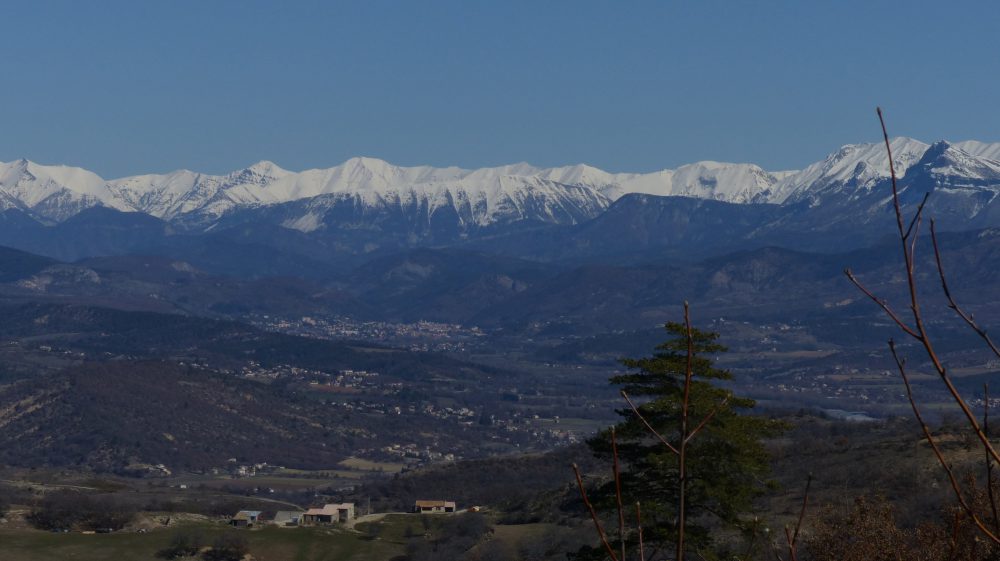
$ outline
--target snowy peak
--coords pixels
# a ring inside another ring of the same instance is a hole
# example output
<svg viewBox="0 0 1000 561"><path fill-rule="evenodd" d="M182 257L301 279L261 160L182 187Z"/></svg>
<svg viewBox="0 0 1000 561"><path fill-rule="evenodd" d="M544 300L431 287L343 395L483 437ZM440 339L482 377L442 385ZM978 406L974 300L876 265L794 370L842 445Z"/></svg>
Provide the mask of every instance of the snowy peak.
<svg viewBox="0 0 1000 561"><path fill-rule="evenodd" d="M136 209L116 198L104 179L90 171L76 167L58 165L54 166L41 165L25 159L0 165L0 190L6 195L42 218L54 221L61 221L87 208L95 206L106 206L123 211L132 211Z"/></svg>
<svg viewBox="0 0 1000 561"><path fill-rule="evenodd" d="M975 156L957 146L940 140L928 148L919 161L911 166L904 181L909 181L913 176L926 175L932 177L935 185L953 187L970 186L1000 188L1000 161Z"/></svg>
<svg viewBox="0 0 1000 561"><path fill-rule="evenodd" d="M744 203L764 202L769 199L772 187L779 179L753 164L733 164L707 161L679 167L674 173L672 179L673 189L671 194L729 202Z"/></svg>
<svg viewBox="0 0 1000 561"><path fill-rule="evenodd" d="M261 161L246 168L232 172L223 177L218 178L219 182L224 186L249 185L267 185L275 181L294 174L269 161Z"/></svg>
<svg viewBox="0 0 1000 561"><path fill-rule="evenodd" d="M238 190L233 200L263 204L275 204L329 194L363 192L386 193L394 188L437 181L454 179L469 172L456 168L434 168L429 166L411 167L399 167L380 159L365 157L355 157L333 168L308 170L298 173L286 172L271 182L259 184L259 188L246 187Z"/></svg>
<svg viewBox="0 0 1000 561"><path fill-rule="evenodd" d="M610 191L619 188L621 183L636 174L613 174L585 164L560 167L541 170L529 167L514 175L534 175L541 178L564 184L584 186L594 189L608 195Z"/></svg>
<svg viewBox="0 0 1000 561"><path fill-rule="evenodd" d="M118 198L141 212L161 218L168 219L189 208L197 208L197 203L205 193L217 185L217 178L186 170L179 170L168 174L135 176L109 182L109 186Z"/></svg>
<svg viewBox="0 0 1000 561"><path fill-rule="evenodd" d="M1000 218L1000 208L995 204L1000 194L1000 162L974 155L955 145L942 141L931 145L919 160L910 167L901 181L902 188L901 201L915 206L928 194L932 194L929 200L931 211L938 219L938 224L948 228L959 228L995 226Z"/></svg>
<svg viewBox="0 0 1000 561"><path fill-rule="evenodd" d="M383 160L369 157L356 157L348 160L339 166L331 169L331 181L338 181L345 185L352 185L362 188L378 188L394 184L407 174L402 168L394 166Z"/></svg>
<svg viewBox="0 0 1000 561"><path fill-rule="evenodd" d="M273 162L265 160L262 160L242 170L243 172L247 172L264 177L268 177L277 178L288 174L289 172L285 170Z"/></svg>
<svg viewBox="0 0 1000 561"><path fill-rule="evenodd" d="M237 194L254 187L262 187L293 174L268 161L261 161L246 168L221 176L203 174L187 170L178 170L167 174L134 176L111 181L109 185L118 197L140 211L161 218L169 220L184 214L199 211L207 207L223 207L227 209L242 203L257 203L257 197L247 196L232 198L227 194L231 191Z"/></svg>
<svg viewBox="0 0 1000 561"><path fill-rule="evenodd" d="M45 166L23 159L7 164L0 164L0 183L7 192L18 197L30 206L36 204L48 196L60 190L65 189L80 196L107 197L108 193L104 180L95 174L84 169L66 166Z"/></svg>
<svg viewBox="0 0 1000 561"><path fill-rule="evenodd" d="M832 192L849 191L870 191L880 180L890 176L889 160L883 142L846 145L823 160L813 164L799 172L788 176L777 183L770 200L777 203L792 203L807 200L816 201L819 196ZM928 150L928 145L915 139L898 137L890 140L896 174L900 176Z"/></svg>

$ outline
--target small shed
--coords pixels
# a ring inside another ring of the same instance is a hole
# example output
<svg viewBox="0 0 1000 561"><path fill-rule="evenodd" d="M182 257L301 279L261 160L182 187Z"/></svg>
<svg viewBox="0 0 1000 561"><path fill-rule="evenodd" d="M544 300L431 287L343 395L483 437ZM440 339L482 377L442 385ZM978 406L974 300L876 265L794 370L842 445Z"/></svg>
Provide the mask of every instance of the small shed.
<svg viewBox="0 0 1000 561"><path fill-rule="evenodd" d="M273 521L273 524L277 526L298 526L302 520L303 511L276 511Z"/></svg>
<svg viewBox="0 0 1000 561"><path fill-rule="evenodd" d="M230 519L230 525L237 527L251 527L258 523L261 515L261 511L241 510Z"/></svg>
<svg viewBox="0 0 1000 561"><path fill-rule="evenodd" d="M452 513L456 512L456 504L454 501L436 500L416 500L414 507L414 512L419 513Z"/></svg>

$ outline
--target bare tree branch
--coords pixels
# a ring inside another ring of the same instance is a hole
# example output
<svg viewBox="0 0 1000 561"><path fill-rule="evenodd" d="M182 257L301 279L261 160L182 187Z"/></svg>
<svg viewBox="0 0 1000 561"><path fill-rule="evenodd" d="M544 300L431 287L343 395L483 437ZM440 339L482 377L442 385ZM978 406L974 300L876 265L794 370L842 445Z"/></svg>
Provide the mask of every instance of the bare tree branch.
<svg viewBox="0 0 1000 561"><path fill-rule="evenodd" d="M676 561L683 561L685 552L686 500L687 477L686 470L687 446L689 436L688 423L690 396L693 376L694 338L690 319L689 304L685 300L684 305L684 321L686 333L686 357L685 376L681 414L681 424L678 460L678 491Z"/></svg>
<svg viewBox="0 0 1000 561"><path fill-rule="evenodd" d="M897 367L904 382L907 396L915 417L922 429L925 439L930 445L939 463L946 473L950 484L961 507L983 534L995 543L1000 545L1000 538L988 529L969 504L966 499L959 483L951 467L944 457L928 426L924 420L913 396L912 388L906 371L904 362L898 355L894 341L890 340L888 344Z"/></svg>
<svg viewBox="0 0 1000 561"><path fill-rule="evenodd" d="M974 320L971 314L966 313L955 301L948 285L942 262L935 226L935 222L932 218L930 225L931 237L935 257L943 292L948 302L949 308L955 311L960 318L983 339L995 356L1000 357L1000 350L985 330L980 327Z"/></svg>
<svg viewBox="0 0 1000 561"><path fill-rule="evenodd" d="M793 545L799 535L806 511L807 507L810 489L813 478L812 474L807 475L807 482L803 497L803 501L797 521L793 537Z"/></svg>
<svg viewBox="0 0 1000 561"><path fill-rule="evenodd" d="M645 556L643 538L643 528L642 524L640 503L638 500L635 504L636 520L639 555L640 561L645 561Z"/></svg>
<svg viewBox="0 0 1000 561"><path fill-rule="evenodd" d="M806 512L811 484L813 479L812 474L807 475L807 481L803 497L802 504L793 533L787 525L785 528L785 534L788 547L790 561L798 561L797 552L797 542Z"/></svg>
<svg viewBox="0 0 1000 561"><path fill-rule="evenodd" d="M995 528L998 534L1000 534L1000 515L998 515L998 508L996 499L994 486L993 461L987 449L985 458L986 466L986 482L988 498L990 503ZM989 389L988 383L984 383L984 413L983 430L989 437L989 410L990 406Z"/></svg>
<svg viewBox="0 0 1000 561"><path fill-rule="evenodd" d="M906 333L912 337L919 339L920 335L906 324L899 317L892 309L885 300L876 296L861 283L854 275L850 268L844 270L844 272L848 279L862 292L883 309L886 314Z"/></svg>
<svg viewBox="0 0 1000 561"><path fill-rule="evenodd" d="M881 108L877 106L876 110L881 126L889 163L894 209L897 220L897 225L901 239L905 245L906 238L903 228L903 219L898 196L897 179L891 147Z"/></svg>
<svg viewBox="0 0 1000 561"><path fill-rule="evenodd" d="M921 311L914 271L914 261L913 256L917 239L916 230L919 226L920 218L923 208L923 202L914 219L913 231L904 230L902 213L896 175L891 148L881 108L877 108L878 115L889 160L893 204L905 267L911 308L914 324L912 328L906 326L884 301L870 292L847 270L847 274L854 284L874 301L909 335L921 343L934 368L951 396L962 411L967 421L993 460L1000 463L1000 455L983 432L977 418L956 388L939 357L926 329ZM911 234L913 239L908 239Z"/></svg>
<svg viewBox="0 0 1000 561"><path fill-rule="evenodd" d="M649 432L653 435L673 453L679 455L679 450L667 441L658 431L657 432L640 412L624 390L619 392L626 401L637 418L642 422Z"/></svg>
<svg viewBox="0 0 1000 561"><path fill-rule="evenodd" d="M625 542L625 524L619 464L619 460L615 428L612 426L610 431L613 455L613 468L618 518L618 528L621 553L621 559L624 560L626 547Z"/></svg>
<svg viewBox="0 0 1000 561"><path fill-rule="evenodd" d="M573 462L572 467L574 472L581 497L588 509L595 527L597 533L609 556L612 561L625 561L619 560L615 553L614 549L609 542L595 510L587 495L578 466Z"/></svg>
<svg viewBox="0 0 1000 561"><path fill-rule="evenodd" d="M774 540L770 540L771 548L776 561L785 561L781 555L778 547Z"/></svg>
<svg viewBox="0 0 1000 561"><path fill-rule="evenodd" d="M926 192L917 210L913 219L912 219L904 237L908 239L915 226L921 218L925 205L930 196L930 192ZM916 234L913 235L916 237Z"/></svg>
<svg viewBox="0 0 1000 561"><path fill-rule="evenodd" d="M729 400L729 395L724 400L703 419L688 435L685 439L685 443L689 441L727 404Z"/></svg>
<svg viewBox="0 0 1000 561"><path fill-rule="evenodd" d="M913 227L913 237L908 240L909 246L909 251L907 259L909 264L909 268L908 273L909 277L912 277L915 271L915 264L916 262L915 257L916 245L918 238L918 233L921 222L922 222L919 212L914 218Z"/></svg>
<svg viewBox="0 0 1000 561"><path fill-rule="evenodd" d="M949 560L955 560L958 552L958 543L960 528L961 512L957 511L954 514L952 528L952 534L950 540L950 545Z"/></svg>

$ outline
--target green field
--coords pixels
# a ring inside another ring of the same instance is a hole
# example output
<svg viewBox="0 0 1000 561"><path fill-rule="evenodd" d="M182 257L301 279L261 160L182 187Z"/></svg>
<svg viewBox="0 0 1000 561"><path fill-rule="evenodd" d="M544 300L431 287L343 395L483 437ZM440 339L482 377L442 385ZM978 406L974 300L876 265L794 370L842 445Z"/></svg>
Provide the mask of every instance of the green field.
<svg viewBox="0 0 1000 561"><path fill-rule="evenodd" d="M268 561L387 561L401 554L408 539L417 539L427 531L435 532L449 516L445 515L428 515L389 514L357 525L357 531L334 528L268 528L249 530L235 530L220 522L184 522L169 529L157 529L143 534L126 531L109 534L53 533L30 529L22 525L0 528L0 558L4 561L39 561L62 560L87 561L157 561L156 553L168 546L175 532L200 533L208 544L224 533L242 536L248 540L250 552L255 560ZM548 533L571 534L572 530L550 524L526 524L514 526L496 526L493 535L487 541L495 546L500 542L515 547L525 539ZM486 543L479 547L492 547Z"/></svg>
<svg viewBox="0 0 1000 561"><path fill-rule="evenodd" d="M259 487L270 488L278 490L310 490L356 484L359 477L337 477L331 473L333 477L325 478L299 477L283 477L279 475L267 475L248 478L231 478L189 479L185 480L190 488L228 489L251 489Z"/></svg>
<svg viewBox="0 0 1000 561"><path fill-rule="evenodd" d="M220 523L190 523L175 529L158 530L144 534L124 532L103 535L99 534L91 535L76 533L59 534L27 529L0 529L0 557L5 561L49 561L54 560L105 561L109 559L123 561L157 561L156 552L166 547L175 531L195 530L203 533L208 542L224 532L236 533L248 539L251 553L255 559L273 561L374 561L387 560L402 552L402 545L384 540L369 540L360 534L343 530L308 528L267 528L259 530L234 530Z"/></svg>
<svg viewBox="0 0 1000 561"><path fill-rule="evenodd" d="M383 462L379 462L351 457L340 462L339 464L352 470L377 471L388 473L399 473L405 465L401 463Z"/></svg>
<svg viewBox="0 0 1000 561"><path fill-rule="evenodd" d="M404 464L394 463L375 462L353 458L348 458L332 469L308 470L282 468L269 473L264 473L251 477L234 477L222 475L204 475L200 476L186 475L170 479L173 484L186 484L190 489L199 488L220 489L225 488L248 489L259 487L266 487L286 491L310 490L351 485L356 485L358 480L375 475L399 473Z"/></svg>

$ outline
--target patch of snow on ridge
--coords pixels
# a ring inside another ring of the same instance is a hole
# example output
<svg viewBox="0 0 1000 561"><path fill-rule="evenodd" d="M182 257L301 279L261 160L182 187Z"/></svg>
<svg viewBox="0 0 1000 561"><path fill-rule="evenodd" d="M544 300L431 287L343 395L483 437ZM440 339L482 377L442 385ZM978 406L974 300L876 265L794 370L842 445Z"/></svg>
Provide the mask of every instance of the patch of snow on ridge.
<svg viewBox="0 0 1000 561"><path fill-rule="evenodd" d="M995 161L1000 161L1000 142L989 143L971 140L955 142L952 145L976 157L988 159Z"/></svg>
<svg viewBox="0 0 1000 561"><path fill-rule="evenodd" d="M767 197L772 185L780 179L753 164L725 163L710 161L704 161L682 166L674 170L664 170L642 174L636 173L622 173L612 174L590 166L582 165L543 170L537 175L561 183L591 187L613 200L630 193L646 194L662 196L688 196L737 203L761 202Z"/></svg>
<svg viewBox="0 0 1000 561"><path fill-rule="evenodd" d="M297 230L306 233L312 232L321 228L323 223L322 221L323 217L321 214L314 212L308 212L295 219L287 220L281 224L284 227Z"/></svg>

